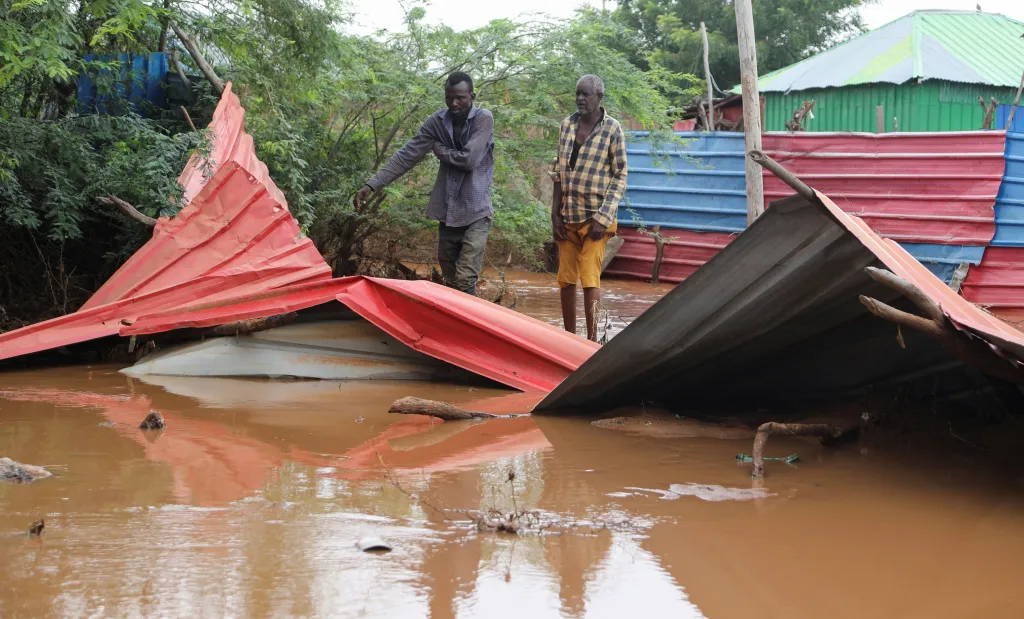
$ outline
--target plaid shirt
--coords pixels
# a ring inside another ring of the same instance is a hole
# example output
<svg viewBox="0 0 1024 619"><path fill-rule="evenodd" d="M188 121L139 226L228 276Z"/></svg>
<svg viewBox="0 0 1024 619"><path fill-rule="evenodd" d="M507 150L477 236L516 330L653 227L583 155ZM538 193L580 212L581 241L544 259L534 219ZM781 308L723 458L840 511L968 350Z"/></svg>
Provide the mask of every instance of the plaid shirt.
<svg viewBox="0 0 1024 619"><path fill-rule="evenodd" d="M559 180L562 190L561 214L565 223L583 223L591 219L607 227L616 221L618 206L624 195L627 176L627 164L624 134L618 121L606 114L602 108L603 119L596 126L579 150L575 168L570 169L570 160L581 114L576 113L563 120L560 130L558 154L551 171L552 178Z"/></svg>
<svg viewBox="0 0 1024 619"><path fill-rule="evenodd" d="M490 111L473 105L461 130L462 149L457 151L453 135L453 124L448 109L444 108L431 115L423 124L416 135L384 164L376 175L365 183L376 192L410 170L428 154L432 152L435 142L441 145L436 155L440 164L426 213L428 217L454 227L467 226L493 214L490 189L494 168L493 116Z"/></svg>

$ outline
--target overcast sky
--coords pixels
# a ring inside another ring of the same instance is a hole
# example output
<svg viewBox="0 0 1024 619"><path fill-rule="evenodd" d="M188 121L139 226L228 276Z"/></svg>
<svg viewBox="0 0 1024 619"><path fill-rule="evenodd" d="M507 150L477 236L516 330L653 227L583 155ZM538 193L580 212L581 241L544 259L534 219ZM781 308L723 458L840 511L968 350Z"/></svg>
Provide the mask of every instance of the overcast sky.
<svg viewBox="0 0 1024 619"><path fill-rule="evenodd" d="M557 19L568 17L577 7L586 5L600 7L601 0L432 0L428 2L419 2L427 7L427 21L434 23L444 22L458 30L483 26L492 19L517 17L525 14L542 13ZM943 9L974 10L979 0L882 0L876 4L863 9L862 13L869 28L875 28L915 10L924 9ZM354 17L353 30L364 33L380 28L395 30L402 28L403 11L399 0L353 0ZM1003 14L1024 21L1024 0L980 0L982 11ZM614 7L614 0L608 0L608 8Z"/></svg>

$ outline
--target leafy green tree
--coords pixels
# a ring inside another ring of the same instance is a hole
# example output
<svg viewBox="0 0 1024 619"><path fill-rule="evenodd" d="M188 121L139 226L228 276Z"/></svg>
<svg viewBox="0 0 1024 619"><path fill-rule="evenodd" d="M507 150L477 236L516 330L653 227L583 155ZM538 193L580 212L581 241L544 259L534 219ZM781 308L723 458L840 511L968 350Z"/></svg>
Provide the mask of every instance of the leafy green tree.
<svg viewBox="0 0 1024 619"><path fill-rule="evenodd" d="M177 110L148 110L145 119L127 110L116 117L75 109L75 78L88 71L111 97L124 74L116 62L85 62L84 55L178 50L189 75L200 73L175 31L195 41L202 55L241 98L258 153L285 194L292 212L339 275L357 272L379 257L385 263L404 256L421 241L429 248L434 225L423 216L437 163L431 157L360 214L352 212L350 197L375 169L413 134L429 113L443 105L442 79L452 70L468 70L476 79L479 104L492 110L496 120L495 220L494 251L524 264L534 263L550 230L541 188L560 119L572 109L575 82L585 72L605 78L609 111L634 127L665 130L667 97L682 79L644 55L649 69L641 70L630 56L616 49L618 42L637 38L624 26L599 13L584 11L566 23L497 21L464 33L424 23L424 8L411 8L403 32L380 32L365 37L345 33L344 7L331 0L87 0L74 4L45 0L0 0L0 293L0 323L9 316L7 325L75 310L150 233L96 199L112 194L150 216L174 215L180 207L175 179L191 153L208 147ZM199 128L207 122L218 95L204 79L192 77L197 100L188 110Z"/></svg>
<svg viewBox="0 0 1024 619"><path fill-rule="evenodd" d="M739 71L735 13L731 0L622 0L615 14L615 20L639 32L641 42L638 47L619 48L636 56L645 51L653 62L677 72L703 74L702 59L703 48L699 25L703 20L708 30L710 67L716 83L724 90L739 82ZM863 30L863 23L857 9L875 0L756 0L753 5L759 73L764 74L801 60ZM637 65L648 68L643 60Z"/></svg>

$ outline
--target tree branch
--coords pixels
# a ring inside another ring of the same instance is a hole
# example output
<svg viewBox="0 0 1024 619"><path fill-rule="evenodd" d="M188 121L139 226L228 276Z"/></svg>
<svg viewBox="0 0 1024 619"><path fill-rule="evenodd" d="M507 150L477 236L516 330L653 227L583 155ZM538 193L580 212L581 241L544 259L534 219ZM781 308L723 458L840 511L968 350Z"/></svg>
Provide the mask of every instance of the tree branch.
<svg viewBox="0 0 1024 619"><path fill-rule="evenodd" d="M97 201L108 206L113 206L126 216L147 226L152 227L156 225L157 220L141 213L133 206L129 203L117 197L111 195L104 197L98 197Z"/></svg>
<svg viewBox="0 0 1024 619"><path fill-rule="evenodd" d="M191 83L185 72L184 68L180 60L178 50L174 50L171 56L173 65L176 72L182 81L186 89L191 88Z"/></svg>
<svg viewBox="0 0 1024 619"><path fill-rule="evenodd" d="M170 26L189 52L198 67L213 87L214 91L219 95L223 93L225 86L224 81L217 75L212 67L205 58L194 39L182 31L174 20L169 20Z"/></svg>

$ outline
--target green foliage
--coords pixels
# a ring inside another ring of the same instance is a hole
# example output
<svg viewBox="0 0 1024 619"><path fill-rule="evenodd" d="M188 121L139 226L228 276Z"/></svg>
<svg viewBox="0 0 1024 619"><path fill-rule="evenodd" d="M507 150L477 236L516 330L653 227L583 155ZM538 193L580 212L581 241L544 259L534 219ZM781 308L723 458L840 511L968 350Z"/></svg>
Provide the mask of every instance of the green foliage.
<svg viewBox="0 0 1024 619"><path fill-rule="evenodd" d="M665 132L668 95L681 92L696 78L671 72L638 49L639 38L626 27L597 12L584 11L568 22L497 20L482 28L461 32L424 23L425 9L412 5L402 32L357 36L346 33L343 9L333 0L93 0L71 5L50 0L0 0L0 231L0 259L8 261L0 272L0 306L24 303L20 294L33 278L4 284L4 275L44 272L50 293L47 312L69 311L145 240L149 232L97 202L98 196L115 195L153 216L174 214L180 190L174 182L190 152L204 149L201 138L169 113L152 117L80 115L74 109L75 75L90 70L101 91L112 92L124 75L117 63L83 62L85 54L150 52L159 48L184 50L166 24L170 18L195 41L220 76L231 81L246 110L246 123L262 159L289 201L289 208L339 274L355 272L366 257L406 254L414 241L430 239L434 225L424 215L438 162L432 155L361 213L353 212L350 196L413 134L428 115L443 105L443 80L452 70L465 70L476 79L477 102L495 115L496 143L494 249L523 263L535 263L549 231L548 205L541 200L545 166L553 155L559 121L572 110L575 82L584 72L602 75L607 87L606 108L627 126ZM205 80L193 79L198 101L189 110L200 127L217 101ZM180 55L190 74L198 73L187 52ZM629 42L634 52L615 51Z"/></svg>
<svg viewBox="0 0 1024 619"><path fill-rule="evenodd" d="M703 48L699 25L704 20L708 31L710 68L717 84L724 90L740 82L734 6L731 0L622 0L615 14L616 21L640 33L641 42L621 45L617 49L634 52L634 57L648 51L650 61L677 72L703 74ZM863 30L863 24L857 9L875 0L756 0L753 4L759 73L763 74L787 66L836 43ZM645 62L641 61L637 65L646 68Z"/></svg>

